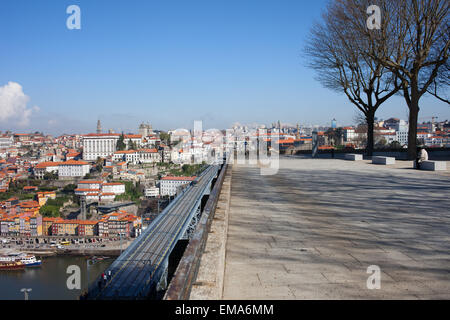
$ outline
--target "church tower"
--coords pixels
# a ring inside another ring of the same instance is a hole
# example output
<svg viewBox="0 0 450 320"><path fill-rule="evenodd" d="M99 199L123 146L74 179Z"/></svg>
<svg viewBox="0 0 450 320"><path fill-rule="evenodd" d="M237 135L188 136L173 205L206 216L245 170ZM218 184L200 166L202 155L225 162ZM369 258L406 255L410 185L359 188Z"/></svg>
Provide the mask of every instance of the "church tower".
<svg viewBox="0 0 450 320"><path fill-rule="evenodd" d="M101 124L100 120L98 120L97 125L97 134L103 133L102 132Z"/></svg>

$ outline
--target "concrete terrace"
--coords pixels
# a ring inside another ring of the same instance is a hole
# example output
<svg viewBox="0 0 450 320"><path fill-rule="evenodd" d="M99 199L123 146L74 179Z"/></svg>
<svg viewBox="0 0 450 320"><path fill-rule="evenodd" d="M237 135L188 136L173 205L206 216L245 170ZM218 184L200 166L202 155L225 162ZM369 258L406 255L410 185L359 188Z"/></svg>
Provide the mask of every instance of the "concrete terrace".
<svg viewBox="0 0 450 320"><path fill-rule="evenodd" d="M275 176L261 176L257 167L234 165L231 188L231 200L227 246L223 298L230 299L450 299L450 172L431 172L411 170L412 161L403 161L391 166L371 165L369 161L353 162L341 160L280 158L280 171ZM381 290L367 290L367 268L371 265L378 265L381 269Z"/></svg>

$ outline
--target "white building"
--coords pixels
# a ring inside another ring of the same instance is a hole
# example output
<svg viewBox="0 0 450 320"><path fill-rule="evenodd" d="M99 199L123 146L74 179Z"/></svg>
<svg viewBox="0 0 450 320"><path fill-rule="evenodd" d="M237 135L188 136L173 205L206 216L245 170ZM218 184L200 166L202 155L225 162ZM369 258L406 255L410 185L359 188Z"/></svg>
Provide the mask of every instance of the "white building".
<svg viewBox="0 0 450 320"><path fill-rule="evenodd" d="M36 165L33 170L35 177L39 179L43 179L46 172L47 173L52 173L57 174L59 169L59 162L43 162L36 164Z"/></svg>
<svg viewBox="0 0 450 320"><path fill-rule="evenodd" d="M10 147L14 144L14 140L13 136L3 135L1 135L0 138L0 149L5 149Z"/></svg>
<svg viewBox="0 0 450 320"><path fill-rule="evenodd" d="M409 130L408 123L404 120L393 118L392 118L385 121L384 122L384 126L394 130L396 131L396 134L395 141L397 141L403 146L408 145L408 134Z"/></svg>
<svg viewBox="0 0 450 320"><path fill-rule="evenodd" d="M103 183L103 181L97 180L81 180L83 181L79 181L78 184L77 188L79 189L83 189L100 191L101 187L101 186Z"/></svg>
<svg viewBox="0 0 450 320"><path fill-rule="evenodd" d="M138 134L139 135L130 134L128 135L124 135L124 142L127 148L128 148L129 144L130 139L131 140L133 144L134 144L136 148L140 148L142 145L143 140L142 135Z"/></svg>
<svg viewBox="0 0 450 320"><path fill-rule="evenodd" d="M158 197L160 193L160 192L159 188L152 186L154 187L151 187L145 188L144 193L145 197L152 198Z"/></svg>
<svg viewBox="0 0 450 320"><path fill-rule="evenodd" d="M101 193L100 196L99 201L114 201L116 194L112 193Z"/></svg>
<svg viewBox="0 0 450 320"><path fill-rule="evenodd" d="M90 202L91 201L97 202L101 201L100 202L114 201L116 195L113 193L104 193L96 191L91 191L93 192L86 192L80 195L83 196L84 196L86 201Z"/></svg>
<svg viewBox="0 0 450 320"><path fill-rule="evenodd" d="M374 139L375 144L376 144L380 143L383 138L386 144L390 144L395 141L396 141L396 131L393 129L382 127L375 127L374 130Z"/></svg>
<svg viewBox="0 0 450 320"><path fill-rule="evenodd" d="M133 163L133 164L137 162L138 153L134 150L121 150L123 151L118 151L114 152L112 156L112 160L115 162L121 162L123 161L127 163Z"/></svg>
<svg viewBox="0 0 450 320"><path fill-rule="evenodd" d="M161 139L155 136L150 136L145 139L144 144L149 147L155 147L161 143Z"/></svg>
<svg viewBox="0 0 450 320"><path fill-rule="evenodd" d="M104 193L112 193L116 195L119 195L125 193L125 186L123 183L119 183L112 182L108 183L103 183L101 187L101 191Z"/></svg>
<svg viewBox="0 0 450 320"><path fill-rule="evenodd" d="M116 195L119 195L125 193L125 185L121 183L109 183L101 181L91 180L83 180L78 183L78 187L74 191L76 195L85 197L87 201L113 201Z"/></svg>
<svg viewBox="0 0 450 320"><path fill-rule="evenodd" d="M428 140L433 136L433 134L426 132L420 131L418 132L417 133L417 137L419 141L419 143L423 142L424 143Z"/></svg>
<svg viewBox="0 0 450 320"><path fill-rule="evenodd" d="M168 177L164 177L159 181L160 183L160 195L163 196L172 196L176 195L180 187L188 184L195 180L196 177L180 177L166 176Z"/></svg>
<svg viewBox="0 0 450 320"><path fill-rule="evenodd" d="M431 136L426 138L425 141L424 141L427 146L436 146L443 147L449 143L449 138L447 138L439 136L433 136L433 135Z"/></svg>
<svg viewBox="0 0 450 320"><path fill-rule="evenodd" d="M396 132L396 136L395 140L399 142L402 146L408 145L408 134L409 130L407 129L408 130L404 130L398 131Z"/></svg>
<svg viewBox="0 0 450 320"><path fill-rule="evenodd" d="M141 149L137 151L138 153L138 161L141 163L154 163L161 162L161 156L157 149L155 148L151 149Z"/></svg>
<svg viewBox="0 0 450 320"><path fill-rule="evenodd" d="M173 163L182 164L190 164L194 162L194 158L193 154L188 150L190 149L178 149L180 150L175 149L173 150L172 150L170 158Z"/></svg>
<svg viewBox="0 0 450 320"><path fill-rule="evenodd" d="M85 200L89 202L90 201L99 201L99 193L97 192L90 192L92 193L87 193L85 196Z"/></svg>
<svg viewBox="0 0 450 320"><path fill-rule="evenodd" d="M135 164L142 163L150 163L161 162L161 156L157 149L142 149L138 150L131 150L117 151L112 155L112 160L116 162L124 161L127 163Z"/></svg>
<svg viewBox="0 0 450 320"><path fill-rule="evenodd" d="M86 162L82 161L70 160L68 161L59 163L58 168L58 176L63 179L66 178L78 177L82 177L86 175L90 170L90 165Z"/></svg>
<svg viewBox="0 0 450 320"><path fill-rule="evenodd" d="M99 157L104 158L112 155L116 151L116 147L120 134L110 133L98 133L96 134L90 134L83 136L83 160L90 161L95 161ZM124 140L125 144L127 143L127 140Z"/></svg>
<svg viewBox="0 0 450 320"><path fill-rule="evenodd" d="M188 129L178 129L177 130L171 131L168 132L170 136L171 143L179 141L183 142L187 142L191 140L191 135Z"/></svg>
<svg viewBox="0 0 450 320"><path fill-rule="evenodd" d="M343 134L344 142L348 142L347 143L353 142L357 135L355 131L355 128L351 127L344 127L343 130Z"/></svg>

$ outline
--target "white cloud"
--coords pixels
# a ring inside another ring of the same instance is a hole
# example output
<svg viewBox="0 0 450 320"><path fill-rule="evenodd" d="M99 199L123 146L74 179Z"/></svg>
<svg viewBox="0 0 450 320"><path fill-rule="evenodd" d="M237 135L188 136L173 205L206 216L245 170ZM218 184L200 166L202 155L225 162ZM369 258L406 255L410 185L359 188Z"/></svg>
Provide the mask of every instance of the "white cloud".
<svg viewBox="0 0 450 320"><path fill-rule="evenodd" d="M30 99L23 91L22 86L15 82L9 82L5 85L0 87L0 123L8 123L14 125L16 124L22 127L27 126L30 122L31 117L33 113L39 111L39 107L35 106L31 108L27 108L27 105Z"/></svg>

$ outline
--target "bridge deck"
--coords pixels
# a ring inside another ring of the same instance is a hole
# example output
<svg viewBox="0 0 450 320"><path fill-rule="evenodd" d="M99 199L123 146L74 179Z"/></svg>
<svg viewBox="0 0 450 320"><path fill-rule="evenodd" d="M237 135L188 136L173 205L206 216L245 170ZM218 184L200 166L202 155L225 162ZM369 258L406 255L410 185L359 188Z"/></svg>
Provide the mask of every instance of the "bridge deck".
<svg viewBox="0 0 450 320"><path fill-rule="evenodd" d="M233 166L230 215L228 234L223 299L418 299L450 299L450 218L449 213L450 171L439 173L412 170L412 161L399 161L393 166L376 166L364 161L356 163L342 160L309 159L291 159L281 158L279 174L272 176L261 176L258 168L238 166ZM369 290L366 285L368 277L367 268L371 265L378 265L381 270L381 289Z"/></svg>
<svg viewBox="0 0 450 320"><path fill-rule="evenodd" d="M189 223L192 212L197 207L202 196L211 181L217 173L218 166L209 166L198 179L198 183L190 186L169 205L155 220L127 249L110 267L105 273L111 270L112 276L101 289L93 287L90 291L89 296L90 299L110 299L137 298L146 296L149 286L154 285L154 281L159 279L158 277L164 268L163 263L168 257L171 251Z"/></svg>

